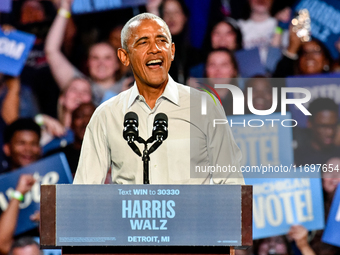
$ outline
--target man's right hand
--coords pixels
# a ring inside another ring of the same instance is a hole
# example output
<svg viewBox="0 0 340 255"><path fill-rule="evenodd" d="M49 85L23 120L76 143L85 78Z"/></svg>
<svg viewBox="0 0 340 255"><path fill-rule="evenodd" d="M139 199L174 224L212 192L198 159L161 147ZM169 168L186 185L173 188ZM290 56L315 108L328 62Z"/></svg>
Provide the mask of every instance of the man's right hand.
<svg viewBox="0 0 340 255"><path fill-rule="evenodd" d="M31 189L35 182L35 178L34 180L33 175L27 174L22 174L19 179L16 189L18 191L24 194L30 190L32 190Z"/></svg>

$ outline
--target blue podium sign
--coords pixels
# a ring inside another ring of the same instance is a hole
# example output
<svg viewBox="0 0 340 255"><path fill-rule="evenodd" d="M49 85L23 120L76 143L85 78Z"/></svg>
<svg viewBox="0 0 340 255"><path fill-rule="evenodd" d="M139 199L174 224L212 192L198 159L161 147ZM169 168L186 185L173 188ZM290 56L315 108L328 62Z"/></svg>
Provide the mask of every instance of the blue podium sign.
<svg viewBox="0 0 340 255"><path fill-rule="evenodd" d="M33 222L28 218L40 208L40 185L43 184L72 183L72 176L65 155L61 153L44 159L25 167L6 174L0 175L0 207L2 211L6 210L9 200L9 193L14 190L16 186L21 174L32 174L36 181L31 190L25 194L24 201L20 203L20 211L15 235L23 233L38 226L37 223Z"/></svg>
<svg viewBox="0 0 340 255"><path fill-rule="evenodd" d="M0 72L6 74L13 76L18 76L21 72L30 51L35 41L35 37L34 35L19 31L13 31L8 34L4 34L2 30L0 30Z"/></svg>
<svg viewBox="0 0 340 255"><path fill-rule="evenodd" d="M56 246L116 246L125 245L138 246L163 245L167 246L184 245L193 245L204 246L208 245L221 246L241 246L241 186L237 185L56 185ZM100 210L100 217L97 216Z"/></svg>

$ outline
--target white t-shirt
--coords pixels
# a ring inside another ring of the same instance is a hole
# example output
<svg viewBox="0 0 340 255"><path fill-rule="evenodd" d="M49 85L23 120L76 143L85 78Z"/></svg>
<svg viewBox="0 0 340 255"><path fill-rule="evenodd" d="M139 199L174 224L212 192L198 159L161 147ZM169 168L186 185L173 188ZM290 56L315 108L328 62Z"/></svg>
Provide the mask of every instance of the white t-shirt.
<svg viewBox="0 0 340 255"><path fill-rule="evenodd" d="M261 22L256 22L250 19L246 20L239 20L238 23L242 34L243 40L243 49L249 49L257 47L260 49L260 57L262 62L264 63L267 55L267 47L271 45L271 41L275 31L277 24L277 20L271 17Z"/></svg>

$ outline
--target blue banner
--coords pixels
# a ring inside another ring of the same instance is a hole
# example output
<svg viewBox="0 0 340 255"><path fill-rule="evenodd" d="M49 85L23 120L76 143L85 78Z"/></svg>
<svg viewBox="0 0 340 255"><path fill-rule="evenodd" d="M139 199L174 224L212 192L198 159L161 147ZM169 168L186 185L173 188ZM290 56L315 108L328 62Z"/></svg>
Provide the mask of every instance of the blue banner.
<svg viewBox="0 0 340 255"><path fill-rule="evenodd" d="M257 239L287 234L292 225L302 225L309 230L324 229L324 211L321 178L286 178L274 179L270 178L262 179L255 178L245 180L246 184L253 185L253 239Z"/></svg>
<svg viewBox="0 0 340 255"><path fill-rule="evenodd" d="M10 13L12 9L12 0L1 0L0 3L0 12L6 13Z"/></svg>
<svg viewBox="0 0 340 255"><path fill-rule="evenodd" d="M312 36L318 39L326 45L330 52L333 58L336 59L339 57L339 53L335 47L335 41L339 40L340 30L340 22L339 24L340 16L340 2L337 0L301 0L294 9L294 11L298 11L302 9L308 9L310 14L311 22L311 32Z"/></svg>
<svg viewBox="0 0 340 255"><path fill-rule="evenodd" d="M322 241L326 243L340 247L340 230L339 232L340 226L340 186L338 185L336 192L333 199L329 215L328 216L326 227L322 237Z"/></svg>
<svg viewBox="0 0 340 255"><path fill-rule="evenodd" d="M18 31L13 31L7 34L0 30L0 73L7 74L13 76L19 76L25 63L29 53L35 41L35 36L30 34Z"/></svg>
<svg viewBox="0 0 340 255"><path fill-rule="evenodd" d="M67 184L72 183L72 176L65 155L61 153L39 161L28 166L0 176L0 207L2 211L6 210L9 200L9 193L16 188L19 178L21 174L32 174L36 181L31 190L25 194L24 201L20 203L20 210L17 227L15 234L16 235L23 233L38 226L37 223L33 222L28 218L40 208L40 184Z"/></svg>
<svg viewBox="0 0 340 255"><path fill-rule="evenodd" d="M147 1L145 0L123 0L125 1L119 0L75 0L73 3L72 8L72 12L75 14L81 14L97 12L110 10L114 9L125 8L142 5L145 5Z"/></svg>
<svg viewBox="0 0 340 255"><path fill-rule="evenodd" d="M308 109L310 103L315 99L321 97L325 97L333 99L340 108L340 74L336 73L332 74L326 74L303 76L298 76L290 77L286 78L286 87L298 87L308 89L311 93L311 98L308 103L302 104ZM296 120L300 128L306 128L307 124L307 119L308 117L303 114L301 110L296 107L296 105L289 105L289 109L292 114L292 118ZM304 98L306 94L296 93L288 93L288 98ZM340 110L339 115L340 117Z"/></svg>

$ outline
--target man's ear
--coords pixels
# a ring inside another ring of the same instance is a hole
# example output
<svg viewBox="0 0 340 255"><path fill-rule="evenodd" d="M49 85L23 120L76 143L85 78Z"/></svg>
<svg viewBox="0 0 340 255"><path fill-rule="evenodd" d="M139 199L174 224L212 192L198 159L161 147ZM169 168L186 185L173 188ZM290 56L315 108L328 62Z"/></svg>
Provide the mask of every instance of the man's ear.
<svg viewBox="0 0 340 255"><path fill-rule="evenodd" d="M10 150L8 142L7 144L4 144L3 147L3 151L7 157L10 157L10 153L11 155Z"/></svg>
<svg viewBox="0 0 340 255"><path fill-rule="evenodd" d="M119 48L117 52L117 55L120 60L124 66L128 66L130 63L128 54L126 50L121 48Z"/></svg>
<svg viewBox="0 0 340 255"><path fill-rule="evenodd" d="M175 44L173 43L172 42L171 49L172 58L171 58L173 62L175 55Z"/></svg>

